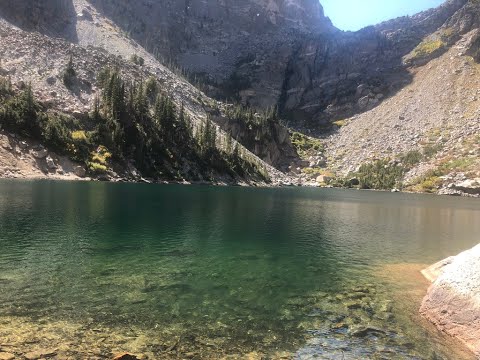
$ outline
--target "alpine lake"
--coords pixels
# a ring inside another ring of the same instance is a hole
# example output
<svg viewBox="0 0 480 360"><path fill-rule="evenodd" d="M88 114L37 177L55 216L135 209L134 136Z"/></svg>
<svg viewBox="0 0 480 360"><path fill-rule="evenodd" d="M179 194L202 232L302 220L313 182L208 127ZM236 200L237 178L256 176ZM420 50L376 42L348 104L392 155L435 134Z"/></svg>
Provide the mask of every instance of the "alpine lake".
<svg viewBox="0 0 480 360"><path fill-rule="evenodd" d="M43 358L74 359L108 359L123 351L148 359L469 359L471 355L420 317L418 309L429 285L419 272L424 267L476 245L480 240L480 203L477 199L327 189L226 187L1 180L0 185L0 351L15 354L20 360L33 351Z"/></svg>

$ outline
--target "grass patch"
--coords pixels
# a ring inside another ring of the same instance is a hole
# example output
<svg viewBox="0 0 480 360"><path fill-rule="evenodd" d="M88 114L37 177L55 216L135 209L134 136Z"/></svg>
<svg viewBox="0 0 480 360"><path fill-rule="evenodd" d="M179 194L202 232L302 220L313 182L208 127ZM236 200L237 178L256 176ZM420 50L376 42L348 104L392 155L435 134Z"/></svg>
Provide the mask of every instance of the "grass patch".
<svg viewBox="0 0 480 360"><path fill-rule="evenodd" d="M305 135L294 131L291 135L291 141L297 152L301 158L307 158L311 156L315 156L319 154L324 152L324 146L321 141L322 140L312 138Z"/></svg>
<svg viewBox="0 0 480 360"><path fill-rule="evenodd" d="M446 44L441 40L437 40L428 40L430 41L425 40L416 47L413 51L413 57L415 58L419 58L423 57L428 56L444 48Z"/></svg>
<svg viewBox="0 0 480 360"><path fill-rule="evenodd" d="M445 173L444 169L440 168L430 170L425 174L417 178L409 185L408 190L416 192L420 192L433 193L442 185L442 180L440 177L444 175Z"/></svg>
<svg viewBox="0 0 480 360"><path fill-rule="evenodd" d="M443 163L440 167L440 169L444 173L456 171L457 172L462 172L467 170L474 164L475 160L476 159L467 157L465 158L458 158L452 159Z"/></svg>
<svg viewBox="0 0 480 360"><path fill-rule="evenodd" d="M306 168L302 169L302 172L307 175L314 175L318 176L322 175L327 176L333 178L335 177L335 174L329 170L325 169L317 168Z"/></svg>

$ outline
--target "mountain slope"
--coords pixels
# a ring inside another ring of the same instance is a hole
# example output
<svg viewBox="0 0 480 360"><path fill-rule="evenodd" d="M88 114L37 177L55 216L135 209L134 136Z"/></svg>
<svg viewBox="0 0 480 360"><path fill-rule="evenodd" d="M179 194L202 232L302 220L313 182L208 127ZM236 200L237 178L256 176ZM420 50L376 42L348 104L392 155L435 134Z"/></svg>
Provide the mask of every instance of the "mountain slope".
<svg viewBox="0 0 480 360"><path fill-rule="evenodd" d="M1 22L0 35L3 52L1 70L2 75L13 83L13 89L20 93L27 83L31 83L36 98L47 112L60 112L80 123L80 127L71 130L92 130L88 125L88 117L94 107L95 98L101 96L103 90L99 81L99 73L104 68L118 68L127 83L154 78L163 93L173 100L178 111L181 107L192 123L193 132L198 136L201 127L206 123L207 115L206 110L217 104L189 84L158 63L155 59L132 41L126 39L114 31L101 31L113 25L103 22L96 22L87 15L79 15L78 28L82 27L82 16L88 17L88 22L101 29L88 32L88 26L83 25L82 36L86 43L92 39L111 40L109 50L144 59L145 64L141 66L135 64L131 61L110 55L103 49L74 45L59 39L54 39L38 34L25 32L14 28L6 22ZM207 165L212 159L201 160L185 156L173 146L173 161L163 158L162 173L161 177L192 180L235 181L259 181L267 169L278 176L283 176L239 145L239 161L252 168L245 173L246 168L241 164L242 171L219 170L223 165L216 164ZM75 66L76 76L74 87L68 88L62 80L62 75L71 56ZM225 151L226 141L230 136L216 128L219 152ZM126 164L119 167L132 169L135 164L126 165L132 161L128 156L120 161ZM131 171L123 174L130 178ZM212 174L212 166L218 168ZM113 173L114 177L119 174Z"/></svg>
<svg viewBox="0 0 480 360"><path fill-rule="evenodd" d="M480 67L477 56L479 40L479 21L480 9L477 3L469 2L457 12L432 34L425 38L418 48L404 58L405 62L414 66L407 69L413 81L394 96L386 100L376 108L342 122L341 128L327 139L326 155L330 161L331 168L344 175L357 170L365 162L390 158L406 166L405 183L410 189L433 192L439 189L446 193L459 193L463 192L477 193L478 187L474 180L480 178L480 119ZM422 47L441 42L441 51L433 51L429 54L419 51Z"/></svg>

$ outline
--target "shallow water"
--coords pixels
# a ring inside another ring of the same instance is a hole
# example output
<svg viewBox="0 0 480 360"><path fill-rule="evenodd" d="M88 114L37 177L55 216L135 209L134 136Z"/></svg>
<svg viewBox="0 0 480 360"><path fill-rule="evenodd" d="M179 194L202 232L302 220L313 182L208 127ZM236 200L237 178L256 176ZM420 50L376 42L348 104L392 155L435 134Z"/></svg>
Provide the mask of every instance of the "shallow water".
<svg viewBox="0 0 480 360"><path fill-rule="evenodd" d="M215 358L227 355L237 358L241 355L308 359L409 358L414 359L459 358L445 338L435 334L415 315L426 284L420 279L416 294L405 296L417 282L411 281L423 264L429 264L478 244L480 205L479 200L403 194L315 189L268 189L122 184L0 181L0 339L16 354L47 347L54 348L58 355L74 358L102 358L118 351L133 351L151 358ZM394 270L400 264L414 271Z"/></svg>

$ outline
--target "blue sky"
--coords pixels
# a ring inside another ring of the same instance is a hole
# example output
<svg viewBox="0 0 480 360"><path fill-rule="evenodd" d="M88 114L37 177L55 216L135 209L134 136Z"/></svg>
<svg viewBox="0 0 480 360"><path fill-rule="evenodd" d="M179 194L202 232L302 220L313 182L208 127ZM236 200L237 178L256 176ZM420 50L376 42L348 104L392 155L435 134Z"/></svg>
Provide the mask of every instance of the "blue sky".
<svg viewBox="0 0 480 360"><path fill-rule="evenodd" d="M324 8L326 16L330 17L334 25L341 30L358 30L366 26L376 24L386 20L406 15L412 15L421 11L440 5L445 0L319 0Z"/></svg>

